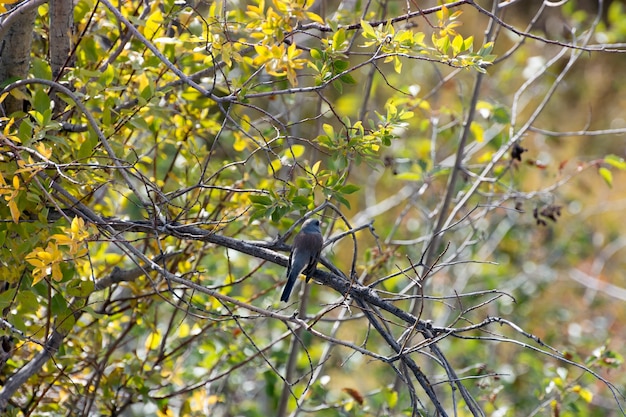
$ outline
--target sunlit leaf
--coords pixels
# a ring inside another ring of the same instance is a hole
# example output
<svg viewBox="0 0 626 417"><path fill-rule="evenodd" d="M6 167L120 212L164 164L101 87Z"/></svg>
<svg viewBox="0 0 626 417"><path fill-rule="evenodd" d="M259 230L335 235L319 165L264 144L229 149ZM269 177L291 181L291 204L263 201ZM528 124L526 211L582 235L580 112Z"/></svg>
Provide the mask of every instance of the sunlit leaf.
<svg viewBox="0 0 626 417"><path fill-rule="evenodd" d="M597 169L599 174L610 188L611 186L612 188L613 178L612 174L610 170L604 167L601 167Z"/></svg>
<svg viewBox="0 0 626 417"><path fill-rule="evenodd" d="M622 158L612 154L604 157L604 162L612 166L621 170L625 170L626 168L626 161Z"/></svg>

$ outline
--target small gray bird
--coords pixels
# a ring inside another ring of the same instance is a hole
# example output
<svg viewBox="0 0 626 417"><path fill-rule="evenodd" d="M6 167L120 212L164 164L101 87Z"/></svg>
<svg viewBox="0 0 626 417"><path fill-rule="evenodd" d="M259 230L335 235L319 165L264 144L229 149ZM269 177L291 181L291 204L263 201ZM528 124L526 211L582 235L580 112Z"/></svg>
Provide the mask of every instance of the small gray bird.
<svg viewBox="0 0 626 417"><path fill-rule="evenodd" d="M306 276L307 283L315 270L319 259L323 243L323 239L320 227L320 221L317 219L307 219L304 223L300 231L295 237L290 256L287 274L287 281L280 300L287 302L298 276L302 273Z"/></svg>

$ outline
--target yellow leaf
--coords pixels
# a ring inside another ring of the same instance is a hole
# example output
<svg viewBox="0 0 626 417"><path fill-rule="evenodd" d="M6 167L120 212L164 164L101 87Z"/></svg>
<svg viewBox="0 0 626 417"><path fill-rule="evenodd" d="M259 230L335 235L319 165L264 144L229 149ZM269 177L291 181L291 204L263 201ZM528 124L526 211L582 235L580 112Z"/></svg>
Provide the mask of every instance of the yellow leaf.
<svg viewBox="0 0 626 417"><path fill-rule="evenodd" d="M50 158L52 154L52 149L48 147L42 142L41 142L36 145L35 144L35 148L40 154L42 156L46 159L50 159Z"/></svg>
<svg viewBox="0 0 626 417"><path fill-rule="evenodd" d="M334 129L332 125L328 124L324 123L326 124L323 124L322 128L328 137L330 138L334 137Z"/></svg>
<svg viewBox="0 0 626 417"><path fill-rule="evenodd" d="M600 167L598 170L599 175L602 177L609 187L612 187L612 180L613 180L611 171L608 169L604 167Z"/></svg>
<svg viewBox="0 0 626 417"><path fill-rule="evenodd" d="M317 161L311 168L311 171L313 175L317 175L318 171L319 173L320 164L321 166L321 161Z"/></svg>
<svg viewBox="0 0 626 417"><path fill-rule="evenodd" d="M573 388L573 391L578 393L583 400L588 403L591 403L593 399L593 393L587 389L583 388L578 385Z"/></svg>
<svg viewBox="0 0 626 417"><path fill-rule="evenodd" d="M157 348L161 342L162 336L160 331L156 329L156 331L150 334L147 338L145 342L145 349L148 350L153 350Z"/></svg>
<svg viewBox="0 0 626 417"><path fill-rule="evenodd" d="M178 336L181 338L186 338L190 333L190 326L186 323L182 323L178 328Z"/></svg>
<svg viewBox="0 0 626 417"><path fill-rule="evenodd" d="M287 153L292 155L294 159L297 159L304 154L305 148L303 145L293 145L288 149Z"/></svg>
<svg viewBox="0 0 626 417"><path fill-rule="evenodd" d="M363 33L362 33L365 38L376 39L376 35L374 30L372 26L366 21L365 20L361 20L361 27L363 31Z"/></svg>
<svg viewBox="0 0 626 417"><path fill-rule="evenodd" d="M476 122L472 122L470 126L470 131L473 135L476 141L481 143L484 139L484 130L480 124Z"/></svg>
<svg viewBox="0 0 626 417"><path fill-rule="evenodd" d="M18 223L19 221L20 216L21 212L19 210L17 206L17 204L14 198L11 198L8 203L10 210L12 219L14 223Z"/></svg>
<svg viewBox="0 0 626 417"><path fill-rule="evenodd" d="M394 69L396 72L396 73L400 74L402 69L402 63L400 59L396 56L395 58L394 56Z"/></svg>
<svg viewBox="0 0 626 417"><path fill-rule="evenodd" d="M221 55L222 57L223 62L230 68L232 67L232 59L231 61L232 53L232 44L230 43L225 43L222 47Z"/></svg>
<svg viewBox="0 0 626 417"><path fill-rule="evenodd" d="M448 19L449 15L449 13L447 7L444 5L443 4L441 10L437 11L436 14L436 15L440 22L441 22Z"/></svg>
<svg viewBox="0 0 626 417"><path fill-rule="evenodd" d="M27 255L25 259L28 263L37 268L42 268L46 266L47 264L43 262L39 259L37 258L35 253L31 252L31 253Z"/></svg>
<svg viewBox="0 0 626 417"><path fill-rule="evenodd" d="M50 275L54 281L60 282L63 278L62 272L60 267L60 263L55 263L51 265L51 271Z"/></svg>
<svg viewBox="0 0 626 417"><path fill-rule="evenodd" d="M488 151L486 152L485 152L479 156L478 161L480 163L486 163L492 160L494 153L493 151Z"/></svg>
<svg viewBox="0 0 626 417"><path fill-rule="evenodd" d="M32 285L33 286L40 282L47 275L43 270L39 268L35 268L32 273L33 280Z"/></svg>
<svg viewBox="0 0 626 417"><path fill-rule="evenodd" d="M79 216L75 216L72 221L71 226L71 230L74 235L79 235L84 228L85 227L83 219L78 217Z"/></svg>
<svg viewBox="0 0 626 417"><path fill-rule="evenodd" d="M402 172L404 173L400 173L394 177L400 180L417 181L421 181L423 178L421 174L412 172Z"/></svg>
<svg viewBox="0 0 626 417"><path fill-rule="evenodd" d="M626 163L623 158L619 157L615 155L611 154L612 155L608 155L604 158L604 162L612 166L621 170L625 170L626 168Z"/></svg>
<svg viewBox="0 0 626 417"><path fill-rule="evenodd" d="M270 165L268 168L268 172L271 176L272 175L278 171L282 166L281 160L279 159L274 159L270 164Z"/></svg>
<svg viewBox="0 0 626 417"><path fill-rule="evenodd" d="M62 234L55 234L51 236L51 240L52 239L56 240L57 244L60 245L68 245L72 243L73 241L69 236Z"/></svg>
<svg viewBox="0 0 626 417"><path fill-rule="evenodd" d="M150 14L146 22L146 25L144 29L144 36L150 40L154 38L160 28L163 22L163 16L159 8L155 8Z"/></svg>
<svg viewBox="0 0 626 417"><path fill-rule="evenodd" d="M324 24L324 20L318 15L312 12L306 12L306 16L313 21L322 24Z"/></svg>
<svg viewBox="0 0 626 417"><path fill-rule="evenodd" d="M245 150L247 144L246 142L240 134L235 134L235 141L233 145L233 149L238 152Z"/></svg>

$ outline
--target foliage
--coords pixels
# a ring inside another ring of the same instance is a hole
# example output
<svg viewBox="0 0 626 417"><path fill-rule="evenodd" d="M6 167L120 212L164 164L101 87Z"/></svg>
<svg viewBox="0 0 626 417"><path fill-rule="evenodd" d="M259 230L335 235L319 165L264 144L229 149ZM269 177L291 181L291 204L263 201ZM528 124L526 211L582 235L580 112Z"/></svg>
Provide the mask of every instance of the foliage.
<svg viewBox="0 0 626 417"><path fill-rule="evenodd" d="M593 114L593 128L568 115L571 96L589 97L576 89L585 75L581 67L621 59L624 9L613 4L606 18L565 4L557 10L573 31L563 38L526 26L547 14L543 5L533 17L504 20L504 2L490 10L467 0L424 8L413 2L252 1L126 2L79 0L74 7L73 58L57 77L45 52L56 40L48 36L51 5L38 5L30 73L22 79L1 80L0 100L23 100L25 110L1 116L0 146L0 266L1 290L3 362L0 404L8 415L322 415L624 415L622 354L614 348L626 334L610 332L614 301L587 294L584 302L601 304L588 318L575 315L557 286L566 274L589 292L622 275L596 264L624 246L616 235L603 248L590 242L589 235L614 228L609 219L596 229L577 218L576 205L596 206L602 197L581 195L577 180L619 195L626 166L620 148L564 149L568 137L594 139L626 132L610 118ZM278 303L291 237L303 217L320 216L325 232L324 262L311 283L286 306ZM575 330L597 319L602 332Z"/></svg>

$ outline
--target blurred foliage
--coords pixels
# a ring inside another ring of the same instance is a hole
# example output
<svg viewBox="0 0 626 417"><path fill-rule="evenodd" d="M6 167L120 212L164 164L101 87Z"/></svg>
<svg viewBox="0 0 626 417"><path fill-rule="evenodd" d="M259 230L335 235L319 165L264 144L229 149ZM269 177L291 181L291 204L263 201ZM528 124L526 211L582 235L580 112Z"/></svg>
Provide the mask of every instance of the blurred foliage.
<svg viewBox="0 0 626 417"><path fill-rule="evenodd" d="M320 208L326 240L357 227L358 232L328 244L323 254L330 263L401 308L440 328L465 328L495 317L504 318L436 341L487 415L619 416L626 401L599 379L623 388L624 304L624 170L624 87L621 81L626 14L624 3L614 0L600 17L590 4L572 1L547 9L540 2L523 13L503 13L523 6L501 3L497 19L473 4L426 5L402 2L296 1L127 1L113 7L106 1L78 0L74 7L74 62L55 80L46 53L49 47L49 5L38 6L29 76L22 80L3 80L0 102L10 96L25 103L23 111L4 115L0 120L0 246L2 337L16 341L0 371L0 383L24 370L56 331L64 337L57 351L11 398L5 415L277 416L283 396L288 410L314 416L433 415L433 407L419 390L419 408L399 375L405 372L398 360L382 361L359 352L354 345L390 359L396 355L355 304L327 287L309 284L308 302L299 316L314 330L344 343L336 344L308 331L297 333L291 321L270 315L270 310L290 317L295 306L277 304L285 270L273 260L251 256L192 235L174 235L177 226L187 225L263 248L286 250L287 232L301 216ZM454 415L471 415L424 339L406 334L407 326L390 313L377 311L393 338L401 341L439 391L441 404ZM164 278L159 267L221 297ZM150 229L127 228L130 219ZM290 356L295 355L295 371L288 371ZM462 164L454 165L460 145Z"/></svg>

